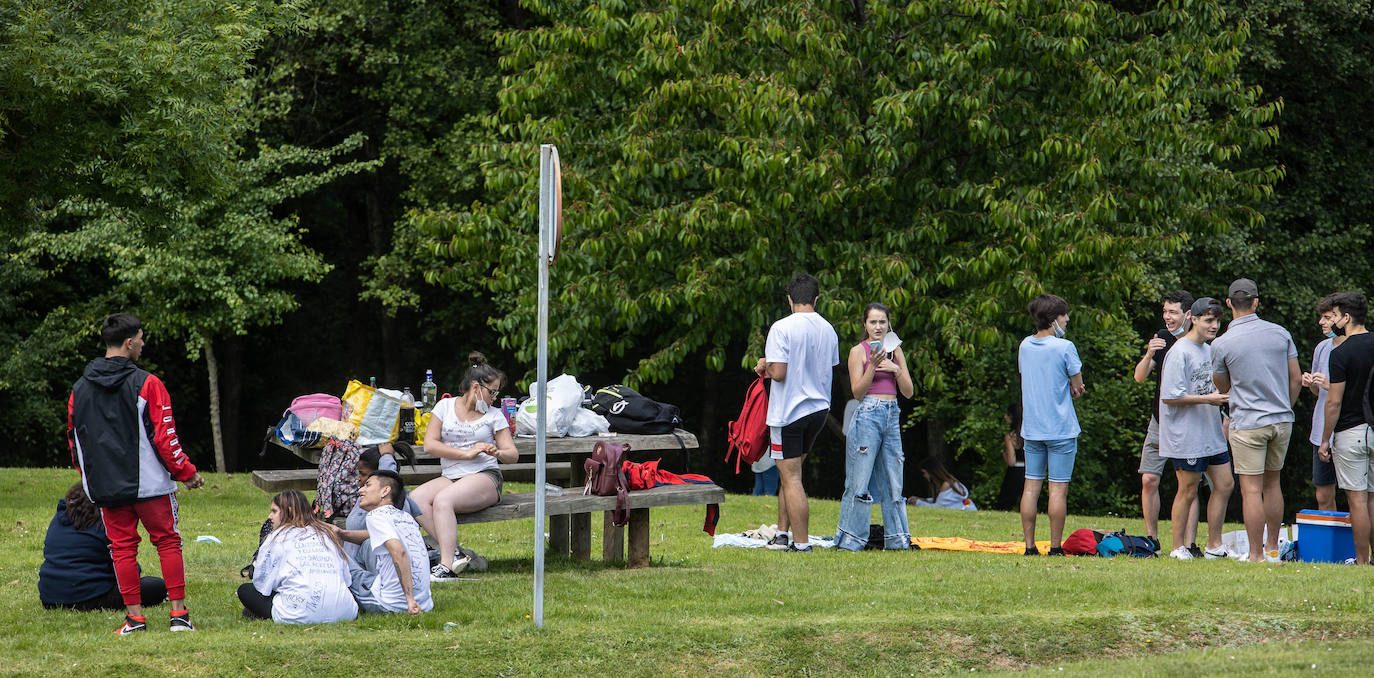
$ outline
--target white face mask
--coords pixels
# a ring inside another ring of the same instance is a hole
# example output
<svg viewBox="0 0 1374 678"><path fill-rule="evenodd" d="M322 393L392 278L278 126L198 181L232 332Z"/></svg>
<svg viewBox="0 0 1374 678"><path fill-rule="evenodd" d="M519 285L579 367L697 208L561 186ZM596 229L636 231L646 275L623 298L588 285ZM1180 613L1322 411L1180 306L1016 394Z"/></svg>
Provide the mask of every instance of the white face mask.
<svg viewBox="0 0 1374 678"><path fill-rule="evenodd" d="M1062 338L1065 334L1065 328L1059 324L1057 320L1053 324L1053 333L1056 338Z"/></svg>
<svg viewBox="0 0 1374 678"><path fill-rule="evenodd" d="M480 414L484 414L488 412L489 408L489 404L484 398L478 397L475 404L475 410Z"/></svg>

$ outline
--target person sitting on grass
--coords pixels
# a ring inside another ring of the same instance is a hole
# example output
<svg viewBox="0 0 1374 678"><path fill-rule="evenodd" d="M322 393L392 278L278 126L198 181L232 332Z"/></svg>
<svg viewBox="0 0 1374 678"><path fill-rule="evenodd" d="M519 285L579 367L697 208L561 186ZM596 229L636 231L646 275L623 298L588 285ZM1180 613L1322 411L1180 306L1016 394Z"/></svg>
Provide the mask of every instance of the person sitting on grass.
<svg viewBox="0 0 1374 678"><path fill-rule="evenodd" d="M1197 499L1199 482L1204 471L1211 482L1212 491L1207 503L1208 545L1203 554L1208 560L1231 556L1221 541L1226 510L1234 484L1230 457L1224 432L1228 423L1219 408L1229 402L1228 394L1218 393L1212 378L1212 348L1207 342L1216 336L1223 310L1222 304L1209 296L1195 300L1191 308L1192 325L1185 335L1177 341L1165 356L1160 378L1159 437L1159 456L1171 461L1177 477L1178 486L1173 503L1171 521L1173 549L1169 555L1180 560L1194 559L1188 535L1197 533L1190 521Z"/></svg>
<svg viewBox="0 0 1374 678"><path fill-rule="evenodd" d="M379 470L398 472L398 464L392 451L385 450L379 446L367 447L360 455L357 464L357 481L360 488L370 476ZM356 502L346 519L345 530L364 530L367 511ZM406 493L402 509L416 519L423 514L417 503ZM344 552L351 558L367 559L367 554L360 555L360 546L349 542L343 542ZM405 456L410 448L403 443L394 443L396 451ZM400 450L404 445L406 452Z"/></svg>
<svg viewBox="0 0 1374 678"><path fill-rule="evenodd" d="M418 521L438 544L440 562L429 571L432 582L455 581L470 560L459 554L457 547L457 515L475 512L499 503L503 481L499 463L515 463L519 458L508 422L500 407L491 407L505 378L504 374L486 363L482 353L474 352L469 357L471 365L463 375L458 397L441 399L434 407L425 436L425 451L440 459L442 475L417 487L412 496L423 512Z"/></svg>
<svg viewBox="0 0 1374 678"><path fill-rule="evenodd" d="M40 601L46 609L67 608L83 611L98 610L124 610L125 606L118 587L108 541L98 508L90 502L82 484L78 482L71 486L63 499L59 499L56 512L45 534L43 552L44 560L39 569L38 588ZM158 605L167 598L165 582L159 577L144 576L139 579L142 606Z"/></svg>
<svg viewBox="0 0 1374 678"><path fill-rule="evenodd" d="M416 521L399 507L404 505L404 485L398 473L379 469L370 476L359 490L359 503L367 512L364 530L337 530L341 540L363 545L362 552L370 556L365 567L351 562L351 590L362 611L379 613L406 612L414 616L433 608L427 550Z"/></svg>
<svg viewBox="0 0 1374 678"><path fill-rule="evenodd" d="M237 594L244 607L244 616L259 619L270 619L277 623L307 624L328 623L356 619L359 608L349 589L351 578L347 559L337 534L313 514L309 500L299 490L285 490L271 500L269 519L275 528L261 544L254 562L253 582L240 585Z"/></svg>
<svg viewBox="0 0 1374 678"><path fill-rule="evenodd" d="M930 499L912 496L906 499L907 503L918 506L976 511L977 507L971 499L967 488L935 457L927 457L919 464L920 472L927 482L932 491Z"/></svg>

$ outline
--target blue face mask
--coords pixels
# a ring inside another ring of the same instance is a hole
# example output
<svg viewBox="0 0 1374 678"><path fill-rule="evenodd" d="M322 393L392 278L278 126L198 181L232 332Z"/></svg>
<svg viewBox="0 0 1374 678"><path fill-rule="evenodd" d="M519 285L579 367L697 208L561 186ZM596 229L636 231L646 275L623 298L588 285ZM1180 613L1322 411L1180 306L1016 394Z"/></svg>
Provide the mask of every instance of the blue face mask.
<svg viewBox="0 0 1374 678"><path fill-rule="evenodd" d="M1338 335L1333 331L1327 331L1324 336L1327 338L1334 338Z"/></svg>
<svg viewBox="0 0 1374 678"><path fill-rule="evenodd" d="M1056 338L1062 338L1065 334L1065 329L1056 320L1053 324L1053 333Z"/></svg>

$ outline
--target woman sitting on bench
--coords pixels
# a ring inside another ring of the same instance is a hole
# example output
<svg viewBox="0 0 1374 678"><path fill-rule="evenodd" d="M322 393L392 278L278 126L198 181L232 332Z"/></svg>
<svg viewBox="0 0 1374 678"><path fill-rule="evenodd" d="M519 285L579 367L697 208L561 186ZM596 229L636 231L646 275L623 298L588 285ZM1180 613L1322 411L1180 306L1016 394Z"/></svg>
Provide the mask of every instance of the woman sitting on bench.
<svg viewBox="0 0 1374 678"><path fill-rule="evenodd" d="M466 567L467 559L457 557L456 514L475 512L499 503L503 481L499 463L515 463L519 459L509 425L500 407L493 404L504 381L504 374L487 364L482 353L474 352L468 356L471 364L462 378L458 396L440 400L433 408L432 417L425 434L425 451L441 460L441 477L433 479L414 489L411 496L423 511L418 521L439 544L440 563L431 568L431 583L459 580L457 574Z"/></svg>

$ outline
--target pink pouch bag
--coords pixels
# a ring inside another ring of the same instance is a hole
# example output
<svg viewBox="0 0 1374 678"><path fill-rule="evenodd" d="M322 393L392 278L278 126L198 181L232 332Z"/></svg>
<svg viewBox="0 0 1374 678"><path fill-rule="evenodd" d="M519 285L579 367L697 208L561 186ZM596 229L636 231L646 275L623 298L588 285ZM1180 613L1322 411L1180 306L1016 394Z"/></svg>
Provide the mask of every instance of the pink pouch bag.
<svg viewBox="0 0 1374 678"><path fill-rule="evenodd" d="M342 402L337 396L321 393L316 393L297 397L293 400L288 410L299 418L303 426L307 426L312 422L321 417L337 420L342 420Z"/></svg>

